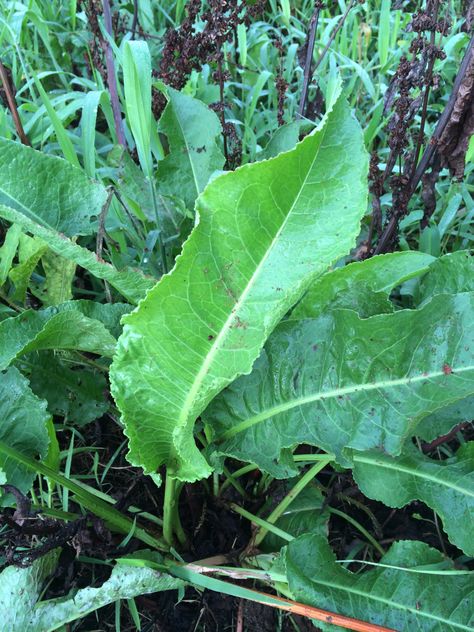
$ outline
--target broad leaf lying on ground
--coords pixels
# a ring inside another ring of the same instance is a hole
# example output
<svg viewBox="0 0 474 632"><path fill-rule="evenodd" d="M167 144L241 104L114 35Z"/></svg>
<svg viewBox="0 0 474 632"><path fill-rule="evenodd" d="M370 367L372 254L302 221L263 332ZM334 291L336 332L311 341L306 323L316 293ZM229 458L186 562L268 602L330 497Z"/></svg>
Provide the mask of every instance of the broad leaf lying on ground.
<svg viewBox="0 0 474 632"><path fill-rule="evenodd" d="M9 566L0 573L0 611L2 615L2 627L10 632L40 632L39 628L33 626L32 617L38 600L47 578L53 574L59 558L60 549L56 548L33 562L33 564L25 568Z"/></svg>
<svg viewBox="0 0 474 632"><path fill-rule="evenodd" d="M19 143L0 138L0 204L10 207L41 225L51 228L68 236L90 235L97 227L97 219L106 200L106 192L103 186L93 181L85 175L83 171L73 166L67 161L35 150Z"/></svg>
<svg viewBox="0 0 474 632"><path fill-rule="evenodd" d="M169 153L159 164L157 172L157 184L159 192L165 195L176 195L181 196L189 210L193 210L196 198L204 189L213 173L224 168L224 157L216 142L221 132L221 126L216 114L200 101L167 86L165 93L168 99L168 103L159 121L159 131L167 136L169 147Z"/></svg>
<svg viewBox="0 0 474 632"><path fill-rule="evenodd" d="M426 441L431 441L450 432L459 423L474 421L474 396L470 396L447 406L437 411L423 419L417 427L417 436Z"/></svg>
<svg viewBox="0 0 474 632"><path fill-rule="evenodd" d="M421 310L405 310L361 320L355 312L348 310L334 310L316 319L283 322L270 338L250 375L241 377L211 403L202 417L212 428L219 453L253 463L278 477L287 477L293 466L289 450L298 444L307 443L334 453L341 464L350 465L350 447L358 450L381 449L392 455L399 454L405 441L415 434L417 423L425 416L449 403L474 393L474 293L437 296Z"/></svg>
<svg viewBox="0 0 474 632"><path fill-rule="evenodd" d="M109 357L114 355L116 340L100 321L84 316L80 311L71 309L61 310L57 307L51 307L43 310L27 310L16 316L5 320L0 323L0 370L4 369L16 358L28 352L49 349L69 349L86 351Z"/></svg>
<svg viewBox="0 0 474 632"><path fill-rule="evenodd" d="M349 111L345 100L340 96L316 132L306 138L292 151L265 162L248 165L213 180L196 202L199 223L186 243L173 271L164 277L134 312L124 318L124 329L111 370L112 391L123 418L130 441L129 461L151 473L165 462L172 477L191 481L208 476L211 469L195 446L193 435L194 421L213 397L238 375L249 371L267 337L284 314L298 299L311 282L333 262L349 251L359 230L359 222L366 209L366 183L367 161L360 127Z"/></svg>
<svg viewBox="0 0 474 632"><path fill-rule="evenodd" d="M401 508L413 500L420 500L436 511L442 519L443 527L452 543L469 555L474 556L474 542L472 536L472 519L474 515L474 441L460 447L455 457L447 460L439 461L423 456L414 446L407 446L402 456L394 458L374 451L354 455L354 477L361 491L370 498L378 500L391 507Z"/></svg>
<svg viewBox="0 0 474 632"><path fill-rule="evenodd" d="M30 628L36 632L51 632L68 623L86 615L106 605L121 599L131 599L138 596L170 590L176 590L184 586L184 582L165 573L161 573L146 567L137 567L124 564L116 564L109 579L98 588L90 587L79 589L71 598L60 598L38 603L33 611L30 611ZM144 558L158 563L162 562L161 556L157 553L149 551L138 551L128 556L128 558Z"/></svg>
<svg viewBox="0 0 474 632"><path fill-rule="evenodd" d="M471 631L474 624L474 573L456 571L452 562L444 572L447 560L442 554L422 542L410 541L395 542L379 563L385 566L355 574L336 563L336 557L325 539L321 536L305 535L288 544L285 556L289 587L295 599L314 606L400 631L439 632L454 632L460 630ZM335 627L317 623L324 630L332 631Z"/></svg>
<svg viewBox="0 0 474 632"><path fill-rule="evenodd" d="M154 279L145 276L137 270L127 269L118 270L110 264L100 260L94 253L80 246L63 235L32 220L26 215L12 208L0 204L0 217L17 224L24 230L43 239L47 244L50 250L70 261L74 262L87 270L96 277L107 281L128 300L133 303L137 303L155 283Z"/></svg>
<svg viewBox="0 0 474 632"><path fill-rule="evenodd" d="M55 570L60 551L57 549L37 560L29 568L17 568L10 566L0 574L0 610L3 615L3 623L7 632L24 632L28 630L36 632L51 632L106 605L122 599L131 599L136 596L181 588L185 584L180 580L146 567L137 567L120 564L115 566L109 579L98 588L88 587L77 590L73 596L51 599L43 602L39 601L44 582ZM145 557L159 563L163 560L156 552L138 551L128 557Z"/></svg>
<svg viewBox="0 0 474 632"><path fill-rule="evenodd" d="M458 251L443 256L436 260L430 268L428 272L420 281L419 294L420 302L425 301L436 294L455 293L470 291L474 291L474 257L467 251Z"/></svg>
<svg viewBox="0 0 474 632"><path fill-rule="evenodd" d="M30 389L27 379L14 367L10 367L6 372L0 373L0 441L13 448L33 458L39 456L44 458L48 451L49 441L47 427L49 415L46 409L46 402L37 398ZM36 475L9 458L4 456L0 450L0 469L6 474L7 482L25 493L29 490ZM0 498L0 505L10 502L7 495L4 499Z"/></svg>
<svg viewBox="0 0 474 632"><path fill-rule="evenodd" d="M405 251L376 256L361 262L356 262L329 272L324 275L314 283L292 312L291 319L310 318L317 317L328 308L334 308L338 307L354 309L362 317L368 317L378 313L394 311L392 305L388 299L391 290L396 286L409 279L427 271L434 258L424 253L412 251Z"/></svg>
<svg viewBox="0 0 474 632"><path fill-rule="evenodd" d="M45 352L41 354L28 354L25 358L26 365L20 362L19 367L29 376L31 389L39 397L48 401L48 411L52 414L61 416L67 422L80 426L88 423L103 415L109 408L109 403L107 397L108 386L105 377L96 370L74 366L74 369L70 368L70 363L57 352Z"/></svg>

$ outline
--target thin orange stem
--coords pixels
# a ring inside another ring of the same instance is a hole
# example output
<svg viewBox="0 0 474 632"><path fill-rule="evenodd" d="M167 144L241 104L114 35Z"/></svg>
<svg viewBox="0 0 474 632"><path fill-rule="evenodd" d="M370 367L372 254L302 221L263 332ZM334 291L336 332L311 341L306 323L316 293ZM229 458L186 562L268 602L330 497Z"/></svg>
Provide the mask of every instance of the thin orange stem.
<svg viewBox="0 0 474 632"><path fill-rule="evenodd" d="M329 624L336 625L360 632L396 632L395 630L342 615L332 613L328 611L303 604L265 593L259 591L251 590L254 594L264 596L279 601L282 605L271 604L258 598L254 599L260 603L296 614L318 620Z"/></svg>

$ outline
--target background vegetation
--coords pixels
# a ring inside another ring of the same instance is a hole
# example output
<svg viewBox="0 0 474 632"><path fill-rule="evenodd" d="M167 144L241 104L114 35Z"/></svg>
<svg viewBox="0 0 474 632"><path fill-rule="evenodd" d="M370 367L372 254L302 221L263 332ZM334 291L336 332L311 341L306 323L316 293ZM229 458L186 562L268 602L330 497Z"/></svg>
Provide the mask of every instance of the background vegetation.
<svg viewBox="0 0 474 632"><path fill-rule="evenodd" d="M122 319L165 272L169 272L195 224L195 199L218 174L289 151L327 117L334 129L345 119L329 120L341 88L361 127L370 162L368 197L355 247L337 257L331 277L313 290L313 312L297 307L305 317L315 318L331 305L354 309L362 319L378 314L414 313L394 325L393 346L403 331L415 332L406 348L417 349L434 313L449 321L469 360L468 293L472 291L473 190L473 3L456 0L382 0L319 2L290 0L139 2L85 0L3 1L0 8L0 205L0 311L0 412L32 429L47 427L49 442L31 448L7 423L0 433L0 478L6 472L0 528L0 562L4 568L3 585L24 587L30 604L73 595L79 589L107 586L40 612L33 630L307 630L316 614L298 602L398 629L397 621L373 615L364 600L347 609L347 596L329 594L325 606L300 577L288 588L278 551L295 538L284 559L295 578L308 561L307 574L330 584L342 568L354 572L352 588L376 593L376 583L406 582L406 592L424 595L403 618L405 629L435 630L470 629L467 612L473 610L472 545L473 400L470 389L452 393L423 424L395 478L382 479L383 462L364 462L346 470L330 451L302 437L291 468L281 453L280 470L251 452L229 444L215 455L212 432L225 435L223 408L235 397L252 386L242 377L223 403L218 397L196 424L195 437L208 462L219 465L209 478L170 477L159 487L165 468L150 476L127 460L129 430L124 434L120 385L110 394L109 369ZM358 204L357 176L365 167L363 150L341 157L351 204ZM340 335L391 340L385 325L357 331L355 322L338 324ZM421 585L396 576L400 558L427 569ZM448 623L448 612L435 610L443 592L459 596L459 621ZM0 594L0 603L17 617L16 593ZM377 255L394 251L409 252L409 258L391 258L378 270ZM407 492L396 498L371 487L370 480ZM272 594L288 597L299 606L277 610ZM251 589L262 589L262 579L271 581L261 604ZM212 576L183 561L220 567ZM431 487L402 475L419 469ZM143 545L161 552L146 557L135 553ZM418 609L433 614L434 624L417 618ZM367 265L344 277L345 264ZM148 586L143 595L131 589L141 580ZM413 540L396 550L389 548L397 540ZM42 152L33 161L25 146ZM445 376L452 372L451 364L440 365ZM47 225L40 219L44 208L49 209ZM11 323L21 318L25 334ZM129 360L119 353L116 367Z"/></svg>

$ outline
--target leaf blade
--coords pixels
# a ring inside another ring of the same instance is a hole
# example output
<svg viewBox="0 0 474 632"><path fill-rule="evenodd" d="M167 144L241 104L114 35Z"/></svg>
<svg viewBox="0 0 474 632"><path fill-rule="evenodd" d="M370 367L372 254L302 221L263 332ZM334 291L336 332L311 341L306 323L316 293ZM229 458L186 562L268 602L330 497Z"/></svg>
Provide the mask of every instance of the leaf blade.
<svg viewBox="0 0 474 632"><path fill-rule="evenodd" d="M45 457L48 451L49 441L47 423L50 417L46 409L46 401L38 399L31 390L27 379L14 367L10 367L6 372L0 373L0 441L4 441L22 453L32 457L40 456ZM19 466L14 460L0 453L0 469L6 474L7 482L16 487L23 493L28 492L37 474ZM9 495L0 495L0 506L9 505Z"/></svg>
<svg viewBox="0 0 474 632"><path fill-rule="evenodd" d="M444 528L451 542L470 556L474 554L471 530L467 527L474 512L474 441L462 446L455 457L446 461L438 461L425 457L411 446L399 457L394 458L378 453L362 453L354 456L354 477L361 490L366 496L381 501L388 506L400 508L415 500L421 500L438 513L442 519Z"/></svg>
<svg viewBox="0 0 474 632"><path fill-rule="evenodd" d="M159 163L156 175L158 191L165 195L176 195L176 181L179 177L180 187L178 193L183 199L189 209L193 211L196 198L204 189L213 173L224 168L224 157L216 143L216 139L221 132L221 126L216 114L200 101L168 87L165 92L168 98L168 103L159 121L159 130L167 136L170 147L170 153Z"/></svg>
<svg viewBox="0 0 474 632"><path fill-rule="evenodd" d="M471 576L438 576L387 568L381 568L357 574L345 570L335 562L335 556L324 537L311 535L300 537L289 544L285 556L289 586L295 597L299 600L338 612L348 616L362 618L376 624L388 626L396 630L418 630L422 632L453 632L457 630L470 630L473 622L472 607L474 596L474 584ZM395 542L380 563L406 568L410 571L427 564L438 564L445 559L440 553L421 542L409 541Z"/></svg>
<svg viewBox="0 0 474 632"><path fill-rule="evenodd" d="M314 320L283 322L273 334L250 375L241 377L213 401L202 417L213 430L218 453L254 463L278 477L288 476L294 469L288 450L300 443L308 443L335 453L339 462L346 466L350 465L350 450L382 449L393 455L399 454L405 441L415 433L420 419L451 402L471 394L474 383L474 356L472 352L474 293L467 293L451 296L438 296L420 310L407 310L361 319L351 310L334 310Z"/></svg>
<svg viewBox="0 0 474 632"><path fill-rule="evenodd" d="M139 270L128 268L118 270L110 264L99 259L96 254L74 242L58 232L32 220L27 216L10 207L0 204L0 217L19 225L26 231L45 240L50 250L68 260L76 263L98 278L106 280L126 298L132 303L136 304L143 298L147 291L155 285L155 280L142 274Z"/></svg>
<svg viewBox="0 0 474 632"><path fill-rule="evenodd" d="M430 264L436 259L424 253L413 251L404 251L375 256L360 262L355 262L348 265L328 272L316 281L291 313L291 319L308 318L314 318L329 308L340 307L354 309L363 317L374 315L380 312L376 309L382 304L379 300L373 304L374 295L381 295L389 306L388 296L391 290L397 285L409 279L422 274L428 270Z"/></svg>
<svg viewBox="0 0 474 632"><path fill-rule="evenodd" d="M100 321L84 316L80 311L71 309L62 310L55 307L37 311L28 310L16 316L3 320L0 324L0 370L7 368L14 359L28 352L46 349L75 349L99 354L111 358L115 350L115 339Z"/></svg>
<svg viewBox="0 0 474 632"><path fill-rule="evenodd" d="M111 370L112 391L123 416L130 441L129 460L152 471L165 461L172 476L190 480L209 475L210 468L195 447L192 432L194 420L214 395L239 374L248 372L265 339L291 304L295 302L313 278L325 270L329 264L351 247L366 205L366 155L359 126L349 113L344 101L339 99L322 129L307 138L294 150L269 161L247 166L213 180L197 201L200 222L186 243L172 273L165 276L135 312L124 318L124 329ZM345 203L346 216L334 224L334 210L340 206L341 192L351 190ZM302 249L288 266L288 249ZM142 440L144 427L150 435L146 447ZM352 172L346 169L349 156L352 164ZM318 155L321 161L318 169L316 162ZM133 384L134 396L129 396Z"/></svg>
<svg viewBox="0 0 474 632"><path fill-rule="evenodd" d="M96 227L94 218L98 217L106 198L106 192L103 186L91 180L78 168L59 158L41 153L31 148L12 141L0 138L0 172L1 176L0 197L0 205L4 204L43 226L48 227L70 236L91 234Z"/></svg>

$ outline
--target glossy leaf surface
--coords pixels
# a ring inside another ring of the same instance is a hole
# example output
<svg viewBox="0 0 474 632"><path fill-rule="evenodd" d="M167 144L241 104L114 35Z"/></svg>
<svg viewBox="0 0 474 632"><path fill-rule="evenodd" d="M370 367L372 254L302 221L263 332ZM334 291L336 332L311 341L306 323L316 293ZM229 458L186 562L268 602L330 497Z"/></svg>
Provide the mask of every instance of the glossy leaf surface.
<svg viewBox="0 0 474 632"><path fill-rule="evenodd" d="M50 416L46 409L46 402L37 398L30 389L27 379L14 367L10 367L6 372L0 373L0 441L33 458L46 456L49 443L47 423ZM0 452L0 468L5 474L8 483L16 487L23 493L28 492L36 475L30 472L11 459ZM9 503L10 496L0 497L0 506Z"/></svg>
<svg viewBox="0 0 474 632"><path fill-rule="evenodd" d="M91 234L96 227L96 220L106 199L106 192L104 187L88 178L81 169L75 167L65 160L40 152L19 143L0 138L0 204L10 207L41 225L55 230L68 236Z"/></svg>
<svg viewBox="0 0 474 632"><path fill-rule="evenodd" d="M408 251L376 256L361 262L352 263L348 265L328 272L315 282L292 312L291 318L315 318L329 308L333 309L337 307L353 309L358 312L361 317L367 317L378 313L394 311L388 297L391 290L397 285L427 271L434 258L422 252Z"/></svg>
<svg viewBox="0 0 474 632"><path fill-rule="evenodd" d="M457 574L453 564L446 564L446 558L438 551L421 542L409 541L396 542L379 562L387 567L380 567L357 574L349 571L336 562L336 557L325 539L321 536L305 535L290 543L287 548L285 557L290 590L295 598L308 604L400 631L439 632L469 631L474 624L474 582L472 573ZM323 630L333 630L332 626L323 625ZM448 566L443 574L435 574Z"/></svg>
<svg viewBox="0 0 474 632"><path fill-rule="evenodd" d="M111 371L113 395L122 414L130 444L129 461L152 472L165 462L172 476L185 480L193 480L207 476L211 470L194 444L193 431L194 421L212 398L238 375L249 371L267 337L289 307L296 302L310 282L353 245L366 204L366 181L367 161L359 125L349 112L345 101L340 97L318 131L304 140L294 150L269 161L246 166L213 180L196 202L199 223L186 243L173 271L164 277L134 312L124 318L124 328Z"/></svg>
<svg viewBox="0 0 474 632"><path fill-rule="evenodd" d="M216 114L200 101L168 87L166 91L168 103L159 121L159 130L168 137L169 153L159 164L156 176L158 191L165 195L178 195L183 199L187 207L192 210L197 197L204 189L213 173L224 168L224 157L216 142L221 132L221 126Z"/></svg>
<svg viewBox="0 0 474 632"><path fill-rule="evenodd" d="M474 556L474 544L472 536L472 519L474 515L474 441L461 446L455 457L447 460L439 461L423 456L414 446L408 446L402 455L394 458L377 452L360 453L354 456L354 477L362 492L370 498L378 500L391 507L401 508L413 500L420 500L436 511L442 519L443 526L451 542L460 548L468 555Z"/></svg>
<svg viewBox="0 0 474 632"><path fill-rule="evenodd" d="M110 264L101 260L91 251L81 246L59 233L31 219L26 215L12 208L0 204L0 217L17 224L24 230L43 239L47 244L50 250L70 261L74 262L87 270L98 278L106 280L132 303L137 303L155 283L154 279L145 276L137 270L127 269L118 270Z"/></svg>
<svg viewBox="0 0 474 632"><path fill-rule="evenodd" d="M335 310L316 319L283 322L271 337L249 376L242 377L214 400L204 414L204 420L211 425L220 453L258 464L261 468L280 477L287 476L292 463L288 450L301 443L312 444L334 453L341 464L350 465L350 447L358 450L381 449L392 455L399 454L405 441L416 433L416 425L423 417L447 404L474 392L474 294L465 293L453 296L437 296L421 310L405 310L361 320L355 312L348 310Z"/></svg>

